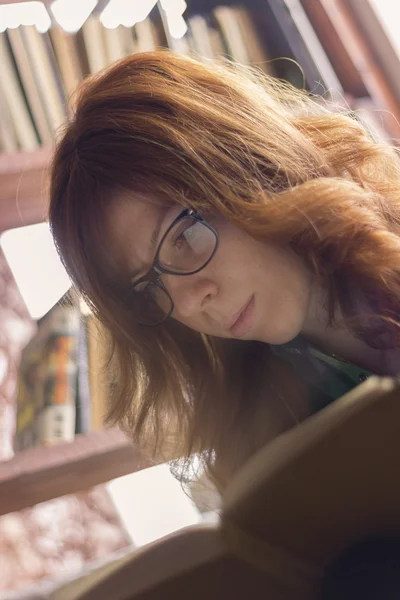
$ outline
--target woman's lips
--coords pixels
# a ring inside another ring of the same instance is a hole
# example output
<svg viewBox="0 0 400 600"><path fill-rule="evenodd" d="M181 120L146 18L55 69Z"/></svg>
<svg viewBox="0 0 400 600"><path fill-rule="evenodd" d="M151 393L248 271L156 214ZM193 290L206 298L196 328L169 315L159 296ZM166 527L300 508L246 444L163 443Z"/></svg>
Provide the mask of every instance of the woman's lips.
<svg viewBox="0 0 400 600"><path fill-rule="evenodd" d="M240 337L244 335L251 327L253 319L254 309L255 303L253 294L246 304L241 310L237 318L233 324L229 329L231 333L234 337Z"/></svg>

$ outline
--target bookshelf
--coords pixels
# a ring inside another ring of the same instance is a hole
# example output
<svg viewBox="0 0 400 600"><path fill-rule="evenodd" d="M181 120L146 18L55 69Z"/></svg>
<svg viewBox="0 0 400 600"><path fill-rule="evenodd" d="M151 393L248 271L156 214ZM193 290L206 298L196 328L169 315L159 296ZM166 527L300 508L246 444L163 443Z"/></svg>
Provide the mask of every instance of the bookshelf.
<svg viewBox="0 0 400 600"><path fill-rule="evenodd" d="M0 464L0 515L20 510L57 497L86 490L92 487L151 466L120 430L113 428L77 436L73 443L62 443L51 447L41 446L19 453L13 458Z"/></svg>
<svg viewBox="0 0 400 600"><path fill-rule="evenodd" d="M357 100L372 100L370 114L373 118L375 108L384 109L379 117L388 126L390 139L400 138L400 128L397 123L400 119L399 99L391 91L384 75L380 73L380 64L376 64L374 53L362 31L362 23L358 22L354 11L349 11L349 6L357 4L346 0L250 0L241 3L230 0L188 0L185 15L188 19L196 15L207 17L209 23L209 16L217 6L245 5L253 18L254 30L266 52L276 68L276 75L285 78L301 79L301 71L288 62L282 61L278 57L288 56L300 64L310 88L314 80L319 80L327 90L334 88L347 99L354 98L356 102L352 108L357 108ZM13 227L43 221L46 213L46 169L51 156L51 149L40 147L30 152L0 153L0 232ZM24 0L0 0L0 4L18 4ZM107 0L100 0L96 9L97 13L107 4ZM43 0L44 5L49 5L51 0ZM393 113L397 120L387 113Z"/></svg>
<svg viewBox="0 0 400 600"><path fill-rule="evenodd" d="M222 5L228 7L237 4L244 6L252 18L257 43L276 69L274 75L292 80L299 76L300 68L294 67L293 58L303 69L308 87L313 89L313 80L321 81L327 89L336 86L346 99L355 100L353 107L361 100L372 105L370 115L372 119L376 107L400 113L399 104L393 89L397 89L379 68L376 49L372 48L357 19L356 0L241 0L187 0L186 19L198 16L202 17L203 32L211 22L214 28L219 27L214 8ZM73 443L24 451L11 460L0 465L0 514L19 509L62 495L76 492L148 466L136 448L117 430L103 430L76 437ZM44 221L46 214L47 192L47 171L52 153L51 142L30 151L0 153L0 233L10 228ZM389 124L389 139L400 138L400 129L393 118ZM0 4L16 4L24 0L0 0ZM104 8L108 0L100 0L96 10ZM250 50L251 42L249 36L244 36L245 44ZM391 72L395 73L396 60L393 56ZM289 57L292 61L280 61L283 56ZM51 0L41 0L47 6ZM369 29L370 39L374 37Z"/></svg>

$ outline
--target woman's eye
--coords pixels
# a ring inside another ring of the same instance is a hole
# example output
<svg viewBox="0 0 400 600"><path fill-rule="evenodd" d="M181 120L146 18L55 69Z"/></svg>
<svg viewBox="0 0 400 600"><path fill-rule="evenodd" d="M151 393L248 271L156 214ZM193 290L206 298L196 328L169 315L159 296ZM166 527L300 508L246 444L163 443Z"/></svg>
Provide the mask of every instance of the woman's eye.
<svg viewBox="0 0 400 600"><path fill-rule="evenodd" d="M150 282L144 281L142 282L141 282L135 286L135 291L138 292L142 293L146 292L146 288L148 287L148 283Z"/></svg>
<svg viewBox="0 0 400 600"><path fill-rule="evenodd" d="M199 243L201 239L201 227L202 227L199 223L195 223L191 222L191 224L184 227L181 231L176 234L174 241L174 245L178 250L184 247L188 247L193 250Z"/></svg>
<svg viewBox="0 0 400 600"><path fill-rule="evenodd" d="M178 248L179 249L185 244L186 244L190 245L190 241L193 236L193 226L190 226L185 229L175 238L174 242L174 246Z"/></svg>

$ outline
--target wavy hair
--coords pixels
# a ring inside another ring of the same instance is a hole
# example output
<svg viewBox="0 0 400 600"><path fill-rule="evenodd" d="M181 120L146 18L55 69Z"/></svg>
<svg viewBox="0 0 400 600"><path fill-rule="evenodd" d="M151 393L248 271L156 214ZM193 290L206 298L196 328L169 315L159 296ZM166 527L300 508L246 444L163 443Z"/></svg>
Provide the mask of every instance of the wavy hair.
<svg viewBox="0 0 400 600"><path fill-rule="evenodd" d="M51 169L49 221L60 255L76 287L103 325L111 347L114 378L109 408L109 421L121 424L143 448L165 459L200 455L220 488L254 451L307 414L307 387L284 362L273 356L268 344L220 339L193 332L172 319L152 330L135 324L126 301L127 274L115 260L106 240L107 209L119 193L133 192L204 212L219 214L258 239L288 242L301 256L328 293L329 324L334 325L335 309L339 307L352 331L370 345L383 348L399 346L397 317L400 311L400 171L397 153L392 147L374 142L357 120L317 102L306 93L253 70L227 64L203 62L165 51L132 55L82 83L76 93L73 116L59 136Z"/></svg>

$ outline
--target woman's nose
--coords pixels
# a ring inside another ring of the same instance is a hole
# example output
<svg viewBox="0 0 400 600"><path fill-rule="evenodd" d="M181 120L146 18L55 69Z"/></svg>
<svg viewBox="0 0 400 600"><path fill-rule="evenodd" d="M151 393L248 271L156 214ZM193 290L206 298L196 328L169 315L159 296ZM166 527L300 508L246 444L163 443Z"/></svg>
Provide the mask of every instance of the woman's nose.
<svg viewBox="0 0 400 600"><path fill-rule="evenodd" d="M174 303L174 315L189 318L196 316L205 310L209 304L216 297L218 289L217 284L210 278L200 272L196 274L184 276L168 275L162 276L163 282L171 296Z"/></svg>

